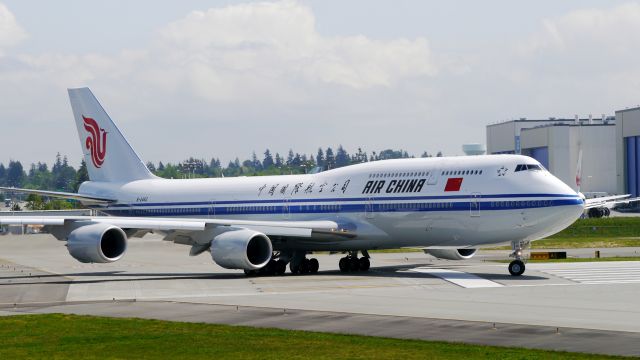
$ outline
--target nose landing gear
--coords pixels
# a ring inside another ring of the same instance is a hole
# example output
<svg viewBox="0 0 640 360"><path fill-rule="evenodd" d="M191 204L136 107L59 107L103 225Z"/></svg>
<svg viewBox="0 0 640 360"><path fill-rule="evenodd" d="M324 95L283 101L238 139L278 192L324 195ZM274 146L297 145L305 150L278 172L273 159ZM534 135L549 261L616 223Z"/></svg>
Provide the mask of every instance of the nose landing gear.
<svg viewBox="0 0 640 360"><path fill-rule="evenodd" d="M509 263L508 269L509 273L513 276L518 276L522 275L525 271L525 265L524 260L523 251L529 247L530 243L529 241L515 241L511 243L513 252L509 256L515 259Z"/></svg>

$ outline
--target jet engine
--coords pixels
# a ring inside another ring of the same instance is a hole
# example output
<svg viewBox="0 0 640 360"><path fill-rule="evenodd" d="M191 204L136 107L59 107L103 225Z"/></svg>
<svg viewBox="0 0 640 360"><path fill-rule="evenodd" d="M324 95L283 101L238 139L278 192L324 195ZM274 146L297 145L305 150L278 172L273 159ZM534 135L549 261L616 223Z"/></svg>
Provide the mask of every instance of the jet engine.
<svg viewBox="0 0 640 360"><path fill-rule="evenodd" d="M212 240L210 249L213 260L220 266L229 269L257 270L265 266L271 259L273 250L271 241L265 234L247 229L242 229L225 232L216 236Z"/></svg>
<svg viewBox="0 0 640 360"><path fill-rule="evenodd" d="M433 256L440 259L455 260L465 260L469 259L474 256L478 249L424 249L424 252Z"/></svg>
<svg viewBox="0 0 640 360"><path fill-rule="evenodd" d="M117 261L123 256L127 248L127 237L124 231L118 227L109 224L97 223L87 224L72 231L68 236L67 247L71 256L81 262L86 263L108 263Z"/></svg>

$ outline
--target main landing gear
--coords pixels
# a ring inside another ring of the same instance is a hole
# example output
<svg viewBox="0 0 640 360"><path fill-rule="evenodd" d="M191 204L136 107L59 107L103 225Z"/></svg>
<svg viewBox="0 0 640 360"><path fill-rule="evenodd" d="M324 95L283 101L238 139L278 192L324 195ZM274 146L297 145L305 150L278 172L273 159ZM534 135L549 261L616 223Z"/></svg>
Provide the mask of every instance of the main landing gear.
<svg viewBox="0 0 640 360"><path fill-rule="evenodd" d="M318 272L319 268L319 263L316 258L306 259L306 252L296 252L290 253L285 253L275 252L272 257L272 258L263 268L256 270L246 270L244 271L247 276L280 276L285 274L287 266L288 265L292 274L314 274Z"/></svg>
<svg viewBox="0 0 640 360"><path fill-rule="evenodd" d="M272 259L262 268L257 270L244 270L246 276L265 276L282 275L286 272L286 268L287 262L280 259L276 260Z"/></svg>
<svg viewBox="0 0 640 360"><path fill-rule="evenodd" d="M314 274L318 272L319 268L319 261L315 258L307 259L306 257L302 259L297 263L293 261L289 263L289 267L292 274Z"/></svg>
<svg viewBox="0 0 640 360"><path fill-rule="evenodd" d="M370 267L369 255L367 251L363 249L363 257L358 258L358 251L354 251L350 252L347 256L340 259L339 264L340 271L343 272L368 271Z"/></svg>
<svg viewBox="0 0 640 360"><path fill-rule="evenodd" d="M285 274L287 266L288 265L291 273L295 275L316 274L319 269L319 261L315 258L306 258L307 253L303 251L295 251L293 252L275 252L271 260L263 268L256 270L246 270L244 271L247 276L280 276ZM341 272L347 272L368 271L370 268L370 256L366 250L362 250L362 257L358 257L359 251L350 251L347 256L340 259L339 266Z"/></svg>
<svg viewBox="0 0 640 360"><path fill-rule="evenodd" d="M511 243L513 252L509 255L515 259L509 263L508 267L509 273L513 276L518 276L522 275L525 271L525 264L523 260L524 259L523 254L524 250L529 247L530 243L529 241L515 241Z"/></svg>

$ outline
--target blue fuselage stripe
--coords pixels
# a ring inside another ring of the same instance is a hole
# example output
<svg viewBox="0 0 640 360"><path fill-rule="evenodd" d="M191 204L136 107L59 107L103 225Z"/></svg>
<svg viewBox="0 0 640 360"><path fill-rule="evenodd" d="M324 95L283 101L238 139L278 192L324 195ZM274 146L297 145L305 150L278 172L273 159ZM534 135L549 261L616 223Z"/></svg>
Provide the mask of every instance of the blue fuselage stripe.
<svg viewBox="0 0 640 360"><path fill-rule="evenodd" d="M415 196L393 197L382 197L378 196L350 198L315 198L293 199L286 199L287 203L294 203L359 202L367 201L371 202L380 201L407 201L430 200L445 200L470 199L471 195L445 195L441 196ZM145 202L141 203L119 204L108 205L111 208L122 207L126 208L135 207L154 207L177 206L198 206L225 205L282 204L286 200L281 199L253 199L251 200L231 200L219 201L213 200L209 201L187 202L167 202L149 203ZM525 198L560 198L579 199L578 195L564 194L545 194L499 194L479 195L477 199Z"/></svg>
<svg viewBox="0 0 640 360"><path fill-rule="evenodd" d="M305 200L311 204L285 203L280 200L277 205L256 205L257 202L234 202L232 206L220 206L222 203L199 203L200 207L184 207L183 203L159 204L144 204L150 208L130 207L124 208L120 207L116 208L111 207L101 210L112 215L127 216L190 216L257 215L270 214L274 215L291 214L346 213L377 212L422 212L445 211L495 211L521 209L529 209L584 204L583 200L577 197L541 200L536 197L543 197L537 194L535 199L482 201L469 201L469 196L463 197L468 201L413 202L394 202L390 199L385 198L358 204L340 201L333 204L313 204L314 200ZM414 200L419 198L408 198ZM193 202L188 205L195 205Z"/></svg>

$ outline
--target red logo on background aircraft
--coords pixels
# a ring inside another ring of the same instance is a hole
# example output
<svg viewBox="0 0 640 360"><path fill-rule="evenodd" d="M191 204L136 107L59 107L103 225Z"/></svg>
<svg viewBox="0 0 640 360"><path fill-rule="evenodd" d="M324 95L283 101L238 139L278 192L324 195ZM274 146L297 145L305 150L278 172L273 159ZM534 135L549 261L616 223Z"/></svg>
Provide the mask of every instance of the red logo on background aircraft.
<svg viewBox="0 0 640 360"><path fill-rule="evenodd" d="M90 150L92 163L96 168L100 168L104 162L106 154L106 143L107 133L104 129L100 128L97 122L92 118L82 116L84 123L84 128L89 134L85 141L85 145L88 150Z"/></svg>

